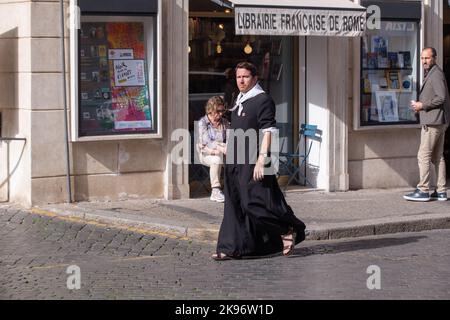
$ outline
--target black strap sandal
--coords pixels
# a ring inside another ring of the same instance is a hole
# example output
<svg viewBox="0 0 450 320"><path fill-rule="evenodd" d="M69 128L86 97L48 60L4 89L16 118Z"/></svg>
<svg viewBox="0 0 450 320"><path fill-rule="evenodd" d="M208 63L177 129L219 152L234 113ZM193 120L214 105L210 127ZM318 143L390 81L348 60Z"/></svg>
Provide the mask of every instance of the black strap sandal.
<svg viewBox="0 0 450 320"><path fill-rule="evenodd" d="M293 228L290 228L288 234L280 236L282 237L283 245L283 250L282 254L285 256L289 256L293 254L295 245L296 237L296 232L293 231ZM288 245L284 245L285 242L290 242L290 244ZM292 238L287 238L285 237L291 236L292 234Z"/></svg>

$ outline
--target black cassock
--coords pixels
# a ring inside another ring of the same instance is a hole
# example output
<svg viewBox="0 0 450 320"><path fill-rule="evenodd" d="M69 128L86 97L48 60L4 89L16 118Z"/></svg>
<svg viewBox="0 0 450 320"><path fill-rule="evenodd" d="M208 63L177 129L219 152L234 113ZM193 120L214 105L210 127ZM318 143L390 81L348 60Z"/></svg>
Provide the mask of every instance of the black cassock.
<svg viewBox="0 0 450 320"><path fill-rule="evenodd" d="M283 248L283 243L280 236L288 233L290 226L297 232L296 245L305 239L305 224L296 217L291 208L287 203L274 175L265 175L264 179L258 182L253 180L254 162L249 161L252 155L256 158L259 151L259 143L251 145L247 140L244 150L238 147L238 142L234 141L236 147L230 148L234 138L232 134L227 149L227 158L225 169L224 189L225 199L224 215L219 234L217 249L217 253L224 253L230 256L240 256L263 255L281 252ZM231 130L241 129L245 131L252 129L259 133L263 129L271 128L276 126L275 113L275 105L271 97L264 93L262 93L242 103L243 109L240 116L237 108L231 113ZM236 162L239 153L241 155L245 151L245 160L244 164Z"/></svg>

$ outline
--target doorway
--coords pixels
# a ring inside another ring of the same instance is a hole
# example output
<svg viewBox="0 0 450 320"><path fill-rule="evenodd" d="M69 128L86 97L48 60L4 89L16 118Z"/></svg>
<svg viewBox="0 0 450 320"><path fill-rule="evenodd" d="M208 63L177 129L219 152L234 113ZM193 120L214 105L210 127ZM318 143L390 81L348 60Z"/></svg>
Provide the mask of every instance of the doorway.
<svg viewBox="0 0 450 320"><path fill-rule="evenodd" d="M239 36L235 34L235 25L233 9L220 1L190 0L189 5L189 130L191 134L191 141L194 142L195 122L205 115L204 107L209 98L216 95L223 96L227 108L231 108L234 100L238 93L234 77L234 68L239 62L246 61L253 63L258 69L260 84L265 91L272 96L276 105L276 117L280 140L280 146L283 146L283 152L292 152L295 143L298 130L298 99L294 89L298 87L298 64L295 60L298 55L298 38L294 37L266 36ZM194 163L194 143L191 143L191 164L189 168L189 177L191 197L199 197L206 196L209 192L208 172L202 165Z"/></svg>

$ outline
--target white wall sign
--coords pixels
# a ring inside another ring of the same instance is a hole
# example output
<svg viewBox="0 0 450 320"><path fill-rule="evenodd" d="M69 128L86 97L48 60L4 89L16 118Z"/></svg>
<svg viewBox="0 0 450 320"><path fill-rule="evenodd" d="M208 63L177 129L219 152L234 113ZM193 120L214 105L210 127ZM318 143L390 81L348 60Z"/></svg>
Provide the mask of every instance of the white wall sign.
<svg viewBox="0 0 450 320"><path fill-rule="evenodd" d="M120 60L130 59L134 59L134 54L133 49L109 49L108 52L108 58L111 60L122 59Z"/></svg>
<svg viewBox="0 0 450 320"><path fill-rule="evenodd" d="M366 11L352 10L324 10L284 8L244 7L236 7L235 12L236 34L241 35L288 35L305 36L309 35L314 36L342 36L353 37L362 36L366 28Z"/></svg>
<svg viewBox="0 0 450 320"><path fill-rule="evenodd" d="M145 72L144 64L144 60L114 60L114 73L115 85L116 87L129 86L145 86L145 77L144 70Z"/></svg>

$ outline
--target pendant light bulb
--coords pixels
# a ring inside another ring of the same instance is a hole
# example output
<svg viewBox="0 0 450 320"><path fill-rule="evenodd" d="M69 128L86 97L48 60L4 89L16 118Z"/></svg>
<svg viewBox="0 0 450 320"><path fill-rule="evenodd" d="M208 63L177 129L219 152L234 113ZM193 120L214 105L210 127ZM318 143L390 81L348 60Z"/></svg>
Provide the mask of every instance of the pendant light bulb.
<svg viewBox="0 0 450 320"><path fill-rule="evenodd" d="M249 55L250 54L253 52L253 48L251 46L249 42L247 42L247 44L244 49L244 52Z"/></svg>

